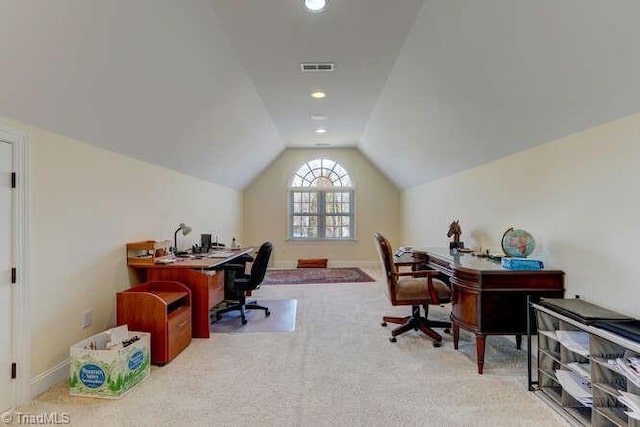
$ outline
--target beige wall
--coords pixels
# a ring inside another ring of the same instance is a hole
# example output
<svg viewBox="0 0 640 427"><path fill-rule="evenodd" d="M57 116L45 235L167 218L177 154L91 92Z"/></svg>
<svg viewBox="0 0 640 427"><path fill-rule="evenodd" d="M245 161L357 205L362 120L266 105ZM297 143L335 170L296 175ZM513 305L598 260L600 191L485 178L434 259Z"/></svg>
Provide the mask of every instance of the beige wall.
<svg viewBox="0 0 640 427"><path fill-rule="evenodd" d="M549 265L566 271L567 297L579 294L587 300L635 316L640 316L638 293L640 286L640 267L636 251L640 238L640 201L638 185L640 181L640 113L529 150L435 182L408 189L403 194L403 240L409 244L425 246L447 246L446 231L451 220L460 219L466 246L487 248L500 253L500 239L505 229L512 226L530 231L537 240L537 248L532 257L540 257Z"/></svg>
<svg viewBox="0 0 640 427"><path fill-rule="evenodd" d="M241 239L242 200L238 191L200 180L1 118L0 123L12 129L28 133L30 138L30 184L31 230L30 247L32 355L32 376L36 376L68 358L70 344L114 325L115 293L128 287L131 279L126 265L125 242L141 240L173 240L173 233L181 221L193 226L193 233L179 239L185 246L200 238L200 233L217 232L227 242L234 235ZM93 325L85 330L80 327L81 311L91 309L93 313Z"/></svg>
<svg viewBox="0 0 640 427"><path fill-rule="evenodd" d="M288 149L277 159L244 190L244 233L248 244L258 244L269 239L275 246L272 264L277 267L293 266L298 258L313 258L320 257L329 258L330 265L336 266L351 264L372 264L376 262L376 255L371 236L376 230L384 233L393 243L398 241L400 226L400 194L394 185L383 175L356 149ZM287 187L291 177L303 163L321 156L339 162L349 171L356 188L356 242L287 242L288 213L287 196Z"/></svg>

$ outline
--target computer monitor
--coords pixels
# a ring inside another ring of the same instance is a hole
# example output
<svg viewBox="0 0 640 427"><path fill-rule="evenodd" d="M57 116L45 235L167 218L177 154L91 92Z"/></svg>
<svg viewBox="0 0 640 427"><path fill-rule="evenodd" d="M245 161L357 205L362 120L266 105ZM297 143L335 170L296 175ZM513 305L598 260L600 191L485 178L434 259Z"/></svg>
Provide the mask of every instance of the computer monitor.
<svg viewBox="0 0 640 427"><path fill-rule="evenodd" d="M201 250L204 252L208 251L211 247L211 234L201 234Z"/></svg>

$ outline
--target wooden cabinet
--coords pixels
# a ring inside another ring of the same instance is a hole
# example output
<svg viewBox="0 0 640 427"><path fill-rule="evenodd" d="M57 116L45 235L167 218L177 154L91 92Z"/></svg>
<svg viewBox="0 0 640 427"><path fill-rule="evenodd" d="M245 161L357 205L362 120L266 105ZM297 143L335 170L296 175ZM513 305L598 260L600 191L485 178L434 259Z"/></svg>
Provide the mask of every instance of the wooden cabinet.
<svg viewBox="0 0 640 427"><path fill-rule="evenodd" d="M633 341L595 326L583 323L542 305L532 304L538 326L537 365L535 369L536 382L530 381L529 389L538 392L548 403L557 407L575 423L580 425L640 427L640 422L628 416L625 412L630 410L618 398L622 392L631 393L640 397L640 386L635 384L616 361L640 356L640 342ZM577 341L586 341L586 347L580 348L565 338L566 332L579 335Z"/></svg>
<svg viewBox="0 0 640 427"><path fill-rule="evenodd" d="M129 330L148 332L151 334L151 362L160 365L167 363L177 356L180 352L190 344L192 332L191 324L192 320L191 291L181 283L169 281L150 281L117 293L117 298L116 316L118 325L128 324Z"/></svg>
<svg viewBox="0 0 640 427"><path fill-rule="evenodd" d="M186 285L192 292L193 313L192 324L192 336L195 338L209 338L210 334L210 314L211 308L224 300L224 271L186 269L167 267L169 268L155 268L147 270L147 280L154 281L177 281Z"/></svg>

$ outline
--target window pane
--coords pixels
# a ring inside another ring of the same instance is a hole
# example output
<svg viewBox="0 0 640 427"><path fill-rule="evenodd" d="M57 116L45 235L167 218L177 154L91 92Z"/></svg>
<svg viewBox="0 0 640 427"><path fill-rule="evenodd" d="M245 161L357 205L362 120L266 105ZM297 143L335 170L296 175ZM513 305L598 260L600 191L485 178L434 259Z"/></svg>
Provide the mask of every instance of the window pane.
<svg viewBox="0 0 640 427"><path fill-rule="evenodd" d="M292 237L297 238L318 238L317 217L313 216L293 216L292 233Z"/></svg>
<svg viewBox="0 0 640 427"><path fill-rule="evenodd" d="M350 177L347 175L345 175L345 176L341 178L342 186L347 187L352 187L352 183Z"/></svg>
<svg viewBox="0 0 640 427"><path fill-rule="evenodd" d="M337 174L334 173L336 172L331 172L327 174L327 178L332 182L334 186L341 186L341 183Z"/></svg>
<svg viewBox="0 0 640 427"><path fill-rule="evenodd" d="M317 187L331 187L333 186L333 182L328 179L329 178L323 177L318 177L313 181L312 186Z"/></svg>
<svg viewBox="0 0 640 427"><path fill-rule="evenodd" d="M337 175L342 176L347 174L346 170L340 165L338 164L337 163L333 169Z"/></svg>
<svg viewBox="0 0 640 427"><path fill-rule="evenodd" d="M325 198L327 203L331 203L334 201L336 193L332 191L329 191L325 192Z"/></svg>
<svg viewBox="0 0 640 427"><path fill-rule="evenodd" d="M325 168L329 169L333 169L334 168L336 164L333 160L327 159L322 159L322 166Z"/></svg>
<svg viewBox="0 0 640 427"><path fill-rule="evenodd" d="M292 182L291 186L294 187L301 187L302 185L302 179L299 175L295 175Z"/></svg>
<svg viewBox="0 0 640 427"><path fill-rule="evenodd" d="M317 193L301 192L293 192L292 214L309 213L317 213Z"/></svg>
<svg viewBox="0 0 640 427"><path fill-rule="evenodd" d="M322 159L315 159L309 162L308 161L308 165L311 170L316 169L318 169L322 167Z"/></svg>
<svg viewBox="0 0 640 427"><path fill-rule="evenodd" d="M297 174L303 177L309 173L310 171L309 165L305 163L298 171Z"/></svg>

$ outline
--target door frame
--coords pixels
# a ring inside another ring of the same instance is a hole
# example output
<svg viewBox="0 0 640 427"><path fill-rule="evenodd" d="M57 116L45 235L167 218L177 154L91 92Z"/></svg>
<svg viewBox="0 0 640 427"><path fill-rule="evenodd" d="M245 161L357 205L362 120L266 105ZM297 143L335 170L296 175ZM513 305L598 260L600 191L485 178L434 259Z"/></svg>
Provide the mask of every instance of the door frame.
<svg viewBox="0 0 640 427"><path fill-rule="evenodd" d="M30 213L29 208L29 173L28 169L29 149L29 135L24 132L4 126L0 123L0 140L11 143L13 147L13 165L17 184L14 190L13 206L14 230L15 241L12 248L17 272L17 279L12 292L13 317L12 322L12 351L13 361L17 363L17 376L13 388L14 400L13 405L17 406L30 401L31 357L30 300L29 261L30 257L28 244L29 240Z"/></svg>

